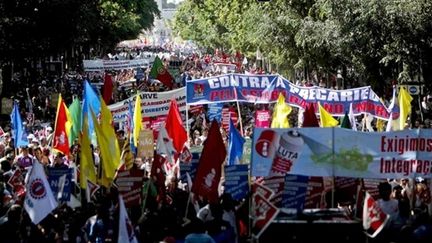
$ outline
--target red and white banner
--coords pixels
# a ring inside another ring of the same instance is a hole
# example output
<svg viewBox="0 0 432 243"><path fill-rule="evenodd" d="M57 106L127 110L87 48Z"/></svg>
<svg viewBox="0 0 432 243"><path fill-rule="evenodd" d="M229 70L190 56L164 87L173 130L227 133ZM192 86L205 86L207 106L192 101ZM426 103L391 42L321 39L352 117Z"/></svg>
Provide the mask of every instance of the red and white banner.
<svg viewBox="0 0 432 243"><path fill-rule="evenodd" d="M119 171L117 175L116 184L117 184L119 193L121 194L124 200L126 207L139 206L141 202L141 191L143 183L144 170L142 170L135 168L129 170Z"/></svg>
<svg viewBox="0 0 432 243"><path fill-rule="evenodd" d="M368 236L373 238L379 234L379 233L384 227L386 223L389 218L389 215L386 215L382 210L377 203L373 198L368 192L366 192L363 210L363 226L365 231L366 229L366 233Z"/></svg>
<svg viewBox="0 0 432 243"><path fill-rule="evenodd" d="M264 128L268 128L270 124L269 119L270 119L270 115L269 110L257 110L256 113L255 119L255 123L256 127Z"/></svg>
<svg viewBox="0 0 432 243"><path fill-rule="evenodd" d="M252 201L252 234L258 239L266 229L271 223L278 214L280 210L275 206L268 200L264 196L259 193L255 193L253 196Z"/></svg>

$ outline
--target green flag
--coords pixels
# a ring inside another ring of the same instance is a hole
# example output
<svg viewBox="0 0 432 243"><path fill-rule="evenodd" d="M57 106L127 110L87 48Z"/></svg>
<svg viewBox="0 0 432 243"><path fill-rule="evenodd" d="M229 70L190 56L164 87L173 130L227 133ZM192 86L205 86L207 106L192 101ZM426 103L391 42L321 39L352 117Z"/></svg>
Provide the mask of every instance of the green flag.
<svg viewBox="0 0 432 243"><path fill-rule="evenodd" d="M149 75L150 75L151 78L156 79L158 80L171 89L172 89L173 83L172 84L173 78L166 68L164 66L161 60L157 55L156 57L151 70Z"/></svg>
<svg viewBox="0 0 432 243"><path fill-rule="evenodd" d="M346 111L345 114L342 120L341 127L342 128L352 129L352 128L349 117L348 118L348 114Z"/></svg>
<svg viewBox="0 0 432 243"><path fill-rule="evenodd" d="M78 138L81 130L81 115L82 113L81 106L80 102L78 98L75 98L72 103L68 108L70 115L72 119L72 127L69 133L69 144L72 145L74 140Z"/></svg>

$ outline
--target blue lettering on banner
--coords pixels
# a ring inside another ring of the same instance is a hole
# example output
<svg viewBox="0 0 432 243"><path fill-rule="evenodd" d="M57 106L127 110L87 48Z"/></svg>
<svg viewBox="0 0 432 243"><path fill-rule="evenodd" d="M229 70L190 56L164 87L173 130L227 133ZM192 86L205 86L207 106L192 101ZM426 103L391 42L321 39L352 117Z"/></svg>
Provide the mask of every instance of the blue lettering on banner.
<svg viewBox="0 0 432 243"><path fill-rule="evenodd" d="M345 112L349 110L351 102L353 106L353 111L355 115L366 113L379 118L387 120L390 114L387 108L380 100L376 93L368 86L344 90L334 90L317 87L308 87L298 86L278 75L256 75L234 74L228 74L209 78L188 81L186 85L186 97L188 105L208 104L235 101L254 103L272 103L276 102L280 92L284 95L287 103L295 107L304 109L309 104L313 104L316 109L318 101L328 111L335 116L344 116ZM319 110L315 109L316 113Z"/></svg>
<svg viewBox="0 0 432 243"><path fill-rule="evenodd" d="M57 195L59 188L59 181L60 177L66 174L66 178L65 181L62 195L60 199L58 200L65 202L69 201L70 199L72 188L72 177L73 169L71 168L48 168L48 181L54 195L57 199Z"/></svg>
<svg viewBox="0 0 432 243"><path fill-rule="evenodd" d="M282 196L282 207L287 208L292 208L301 211L304 209L305 200L308 186L308 182L309 176L293 175L285 175L285 181L284 190Z"/></svg>
<svg viewBox="0 0 432 243"><path fill-rule="evenodd" d="M249 169L247 164L243 164L239 165L235 165L225 166L225 173L224 192L231 194L232 198L236 200L240 200L244 199L247 195L249 191L249 187L248 183L249 179L248 174Z"/></svg>

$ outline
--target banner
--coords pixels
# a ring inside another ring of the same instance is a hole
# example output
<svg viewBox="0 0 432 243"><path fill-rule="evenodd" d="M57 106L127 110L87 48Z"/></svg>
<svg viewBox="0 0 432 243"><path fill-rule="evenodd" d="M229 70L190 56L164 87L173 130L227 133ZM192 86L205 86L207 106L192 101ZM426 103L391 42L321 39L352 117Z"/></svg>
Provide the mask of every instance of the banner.
<svg viewBox="0 0 432 243"><path fill-rule="evenodd" d="M225 173L224 192L231 194L232 198L239 201L246 197L249 191L249 187L248 183L249 179L249 170L248 165L232 165L228 166L225 166Z"/></svg>
<svg viewBox="0 0 432 243"><path fill-rule="evenodd" d="M275 103L280 93L284 94L286 102L292 106L305 109L308 104L313 104L316 112L318 111L316 106L318 101L330 113L335 116L344 116L345 112L349 110L349 107L352 102L354 115L359 115L364 113L368 113L376 117L387 120L389 116L387 109L373 90L368 86L357 88L342 90L336 90L321 88L317 86L311 87L298 86L278 75L255 75L233 74L224 75L201 79L188 81L186 85L187 104L191 105L215 103L236 101L254 103Z"/></svg>
<svg viewBox="0 0 432 243"><path fill-rule="evenodd" d="M252 176L275 176L289 174L294 174L312 176L335 176L359 178L402 178L407 177L412 178L420 176L426 178L432 178L432 161L430 157L432 150L432 130L428 129L408 130L394 132L376 133L364 133L341 128L309 128L275 129L255 128L253 140L252 163Z"/></svg>
<svg viewBox="0 0 432 243"><path fill-rule="evenodd" d="M270 126L270 115L269 110L257 110L256 112L255 119L255 123L256 127L267 128Z"/></svg>
<svg viewBox="0 0 432 243"><path fill-rule="evenodd" d="M133 169L118 172L116 182L115 182L118 187L118 191L122 196L124 200L125 206L128 208L134 206L139 206L141 203L141 192L143 184L144 171L136 168L131 168Z"/></svg>
<svg viewBox="0 0 432 243"><path fill-rule="evenodd" d="M47 168L48 181L54 195L57 199L57 194L61 191L62 191L61 198L58 200L61 201L67 202L70 200L72 188L72 177L73 169L71 168ZM65 175L66 175L63 185L63 180L60 178Z"/></svg>
<svg viewBox="0 0 432 243"><path fill-rule="evenodd" d="M222 126L226 133L229 133L229 129L230 119L232 119L235 126L237 125L238 117L238 115L236 111L233 107L226 107L222 109Z"/></svg>
<svg viewBox="0 0 432 243"><path fill-rule="evenodd" d="M285 184L283 193L282 198L282 208L291 208L296 209L300 212L302 212L305 204L306 194L308 187L308 183L309 177L305 176L293 175L285 175Z"/></svg>
<svg viewBox="0 0 432 243"><path fill-rule="evenodd" d="M251 164L252 145L252 139L247 137L246 139L245 137L245 142L243 146L243 150L242 163L245 164Z"/></svg>
<svg viewBox="0 0 432 243"><path fill-rule="evenodd" d="M276 216L279 212L279 209L266 199L263 195L257 193L252 196L252 210L251 214L252 220L252 234L257 238L261 237L260 236L271 223Z"/></svg>
<svg viewBox="0 0 432 243"><path fill-rule="evenodd" d="M121 60L105 60L100 59L96 60L83 60L84 70L86 72L91 72L109 70L115 70L132 69L141 67L145 67L145 68L149 67L149 64L150 60L148 59L143 59Z"/></svg>
<svg viewBox="0 0 432 243"><path fill-rule="evenodd" d="M186 103L185 88L180 88L171 91L163 92L144 92L140 93L142 112L142 117L153 117L163 115L167 115L169 109L170 103L172 98L175 98L180 111L186 111ZM112 113L114 122L117 123L126 119L126 117L129 112L128 107L128 103L132 102L134 105L136 97L136 95L125 100L116 103L109 106L108 107Z"/></svg>
<svg viewBox="0 0 432 243"><path fill-rule="evenodd" d="M153 158L154 154L154 142L153 131L151 130L146 130L141 130L139 135L138 146L138 157L143 158Z"/></svg>
<svg viewBox="0 0 432 243"><path fill-rule="evenodd" d="M208 104L208 109L207 113L209 122L210 122L214 119L215 119L219 122L221 121L222 117L222 112L223 104L219 103L211 103L213 104Z"/></svg>

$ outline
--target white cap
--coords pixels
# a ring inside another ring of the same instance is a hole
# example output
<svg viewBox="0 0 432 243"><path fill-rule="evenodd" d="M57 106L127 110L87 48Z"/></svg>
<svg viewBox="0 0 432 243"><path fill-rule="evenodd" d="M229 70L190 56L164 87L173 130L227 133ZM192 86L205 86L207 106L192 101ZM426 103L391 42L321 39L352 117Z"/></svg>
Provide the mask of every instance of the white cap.
<svg viewBox="0 0 432 243"><path fill-rule="evenodd" d="M33 134L29 134L27 137L27 139L31 140L30 139L32 140L36 138L35 137Z"/></svg>
<svg viewBox="0 0 432 243"><path fill-rule="evenodd" d="M53 131L52 127L47 127L46 130L49 131Z"/></svg>

